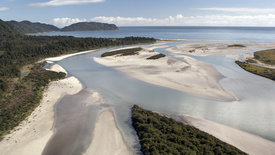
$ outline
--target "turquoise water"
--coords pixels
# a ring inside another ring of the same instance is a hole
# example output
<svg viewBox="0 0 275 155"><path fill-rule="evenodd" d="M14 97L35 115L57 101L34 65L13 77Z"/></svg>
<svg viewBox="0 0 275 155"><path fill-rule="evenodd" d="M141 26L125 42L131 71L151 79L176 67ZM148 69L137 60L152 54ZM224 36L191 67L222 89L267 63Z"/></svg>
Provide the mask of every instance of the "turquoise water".
<svg viewBox="0 0 275 155"><path fill-rule="evenodd" d="M97 109L111 108L114 110L117 122L123 133L129 145L137 151L139 147L135 133L131 126L130 117L130 109L133 104L137 104L145 108L155 111L168 114L186 114L220 123L251 133L273 141L275 141L275 85L274 81L249 73L245 71L235 64L233 59L226 58L223 53L204 57L192 56L197 59L209 63L225 76L220 82L224 88L238 98L238 101L230 102L224 102L201 97L167 88L154 85L132 78L122 73L111 68L106 67L93 61L93 57L98 57L104 52L116 49L121 47L104 49L94 52L67 58L57 63L66 69L70 75L77 77L85 86L85 91L91 89L100 93L104 101L104 105L98 106ZM249 37L236 32L243 32L243 34L250 34L252 40L271 41L275 40L273 37L274 30L270 28L263 30L256 28L255 34L252 28L248 30L240 28L227 30L223 28L216 30L211 29L211 31L205 32L198 31L190 32L189 36L197 36L193 39L228 40L248 40ZM91 134L95 118L95 114L86 114L85 119L87 124L83 128L84 132L78 132L78 141L86 141L86 144L80 143L69 153L65 154L73 154L76 150L82 152L86 146L88 142L86 135ZM81 32L67 33L76 36L92 36L105 33L110 37L126 35L126 31L137 34L137 30L131 32L128 27L119 31ZM169 27L166 33L163 29L152 30L149 34L145 33L151 29L146 28L139 35L147 34L148 35L158 35L162 38L168 38L174 36ZM82 101L73 99L79 98L80 94L72 96L66 96L56 107L62 107L72 100L81 105ZM67 108L56 108L56 121L62 117L62 113L66 113ZM169 42L167 45L171 47L178 44L187 43L185 40L180 42ZM81 112L72 106L70 110L72 115ZM163 48L160 48L155 50L168 55L171 54ZM188 34L185 31L176 33L176 28L174 39L183 34ZM109 35L117 32L124 31L121 34ZM92 112L96 113L99 111L93 111L95 107L90 107ZM214 34L221 34L225 37L218 36L214 36ZM61 32L51 33L58 36ZM260 49L256 49L248 52L252 52ZM235 55L242 51L236 51ZM57 123L54 127L59 128ZM144 28L137 28L140 31ZM64 149L69 146L64 145ZM50 143L48 145L56 146ZM210 34L207 39L207 34ZM59 151L62 148L58 147Z"/></svg>
<svg viewBox="0 0 275 155"><path fill-rule="evenodd" d="M58 35L64 35L80 37L93 37L114 38L132 36L148 37L152 37L160 39L190 39L201 40L199 39L206 40L237 40L260 41L275 41L275 28L269 27L264 28L262 27L119 27L119 30L113 31L94 31L72 32L54 32L39 34L35 35L51 35L49 36Z"/></svg>

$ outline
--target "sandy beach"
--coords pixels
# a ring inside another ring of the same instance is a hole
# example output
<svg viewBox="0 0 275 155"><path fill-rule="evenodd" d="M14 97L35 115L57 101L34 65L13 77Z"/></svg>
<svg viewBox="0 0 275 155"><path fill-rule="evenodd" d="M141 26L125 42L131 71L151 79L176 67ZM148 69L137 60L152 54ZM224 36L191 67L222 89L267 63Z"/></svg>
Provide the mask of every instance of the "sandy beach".
<svg viewBox="0 0 275 155"><path fill-rule="evenodd" d="M235 98L224 90L219 83L219 79L223 77L220 73L215 70L211 65L195 59L188 56L176 56L185 61L180 61L176 59L168 57L167 56L159 59L152 60L145 59L153 55L160 54L151 50L153 49L147 49L142 51L138 55L124 56L110 56L102 58L94 58L94 61L106 66L114 68L126 74L142 81L157 85L191 93L200 96L212 98L220 100L229 101L235 100Z"/></svg>
<svg viewBox="0 0 275 155"><path fill-rule="evenodd" d="M54 116L54 106L63 95L68 94L72 95L78 93L82 88L82 84L74 77L70 77L57 81L51 82L45 90L43 94L43 98L40 104L32 113L27 119L20 123L20 125L13 130L10 134L6 135L0 143L0 154L7 155L35 155L42 154L44 148L54 132L53 130ZM59 70L63 70L61 66L55 65L50 68L54 71Z"/></svg>
<svg viewBox="0 0 275 155"><path fill-rule="evenodd" d="M234 146L247 153L251 155L274 155L275 149L275 143L255 135L250 134L221 124L206 120L197 118L191 116L185 115L183 115L179 117L183 122L195 127L225 142Z"/></svg>
<svg viewBox="0 0 275 155"><path fill-rule="evenodd" d="M96 122L92 138L92 141L90 145L85 154L88 155L94 155L92 154L99 155L129 155L133 154L133 153L124 140L122 135L118 127L117 126L114 115L112 110L105 110L99 114L98 118Z"/></svg>

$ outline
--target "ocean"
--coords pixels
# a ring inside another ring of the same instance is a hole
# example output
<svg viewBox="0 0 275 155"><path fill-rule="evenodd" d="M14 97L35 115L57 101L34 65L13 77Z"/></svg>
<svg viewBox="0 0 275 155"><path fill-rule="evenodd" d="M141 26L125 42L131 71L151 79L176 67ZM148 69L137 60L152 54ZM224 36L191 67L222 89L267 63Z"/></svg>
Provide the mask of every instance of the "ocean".
<svg viewBox="0 0 275 155"><path fill-rule="evenodd" d="M252 41L275 41L275 28L271 27L119 27L119 30L111 31L87 31L65 32L54 32L35 34L36 35L47 35L49 36L62 35L80 37L85 37L120 38L129 36L150 37L161 39L177 39L200 40L240 40L245 41L243 40Z"/></svg>

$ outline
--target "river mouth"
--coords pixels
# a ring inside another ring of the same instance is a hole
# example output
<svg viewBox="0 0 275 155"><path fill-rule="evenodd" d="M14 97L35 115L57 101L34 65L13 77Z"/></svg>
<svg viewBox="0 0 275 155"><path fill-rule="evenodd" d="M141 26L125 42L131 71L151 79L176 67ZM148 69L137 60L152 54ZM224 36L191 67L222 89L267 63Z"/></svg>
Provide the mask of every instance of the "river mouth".
<svg viewBox="0 0 275 155"><path fill-rule="evenodd" d="M70 57L58 62L57 63L66 69L69 74L78 78L86 88L78 94L70 96L65 96L56 106L55 134L49 142L43 154L80 154L87 149L96 119L98 113L105 108L112 108L115 114L117 123L130 147L134 148L138 154L139 146L135 132L131 126L130 116L131 112L130 110L132 105L136 104L150 110L168 114L185 114L209 120L220 123L255 134L270 140L275 141L275 104L271 101L275 101L275 96L271 93L275 91L275 85L273 81L246 72L235 65L234 60L227 58L221 54L202 57L193 57L203 61L209 63L225 76L220 82L224 88L235 95L239 100L231 102L226 102L205 98L163 87L150 84L137 80L111 68L103 66L93 61L93 57L98 57L104 52L118 48L114 48L98 50L98 51L81 55ZM102 96L104 103L100 106L95 106L89 99L92 90L97 92ZM168 53L164 48L160 48L155 50L166 54ZM168 46L174 46L179 43L168 43Z"/></svg>

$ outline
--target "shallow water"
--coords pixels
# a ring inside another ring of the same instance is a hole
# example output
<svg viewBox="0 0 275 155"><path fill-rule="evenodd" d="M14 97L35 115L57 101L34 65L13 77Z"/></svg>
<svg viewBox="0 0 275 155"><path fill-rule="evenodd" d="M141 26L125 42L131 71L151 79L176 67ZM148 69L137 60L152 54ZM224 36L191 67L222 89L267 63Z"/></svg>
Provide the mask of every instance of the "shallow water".
<svg viewBox="0 0 275 155"><path fill-rule="evenodd" d="M240 100L232 102L226 102L209 99L167 88L154 85L137 80L115 70L93 62L93 57L98 57L102 53L116 48L98 50L91 53L70 57L58 62L56 62L66 69L70 75L77 77L84 85L86 89L76 95L70 96L66 96L56 107L56 121L55 125L56 131L55 135L48 144L44 154L50 154L54 153L63 154L73 154L82 152L89 144L92 131L98 110L102 108L110 107L114 110L117 122L128 144L138 152L139 146L136 135L131 125L130 116L130 109L133 104L139 105L147 109L163 113L172 114L185 114L214 121L220 123L258 135L270 140L275 141L275 83L267 79L247 72L243 70L235 64L233 59L226 58L223 54L202 57L192 56L198 59L209 63L225 76L220 82L222 86ZM88 99L91 95L86 91L90 89L100 93L103 99L105 106L93 106ZM160 48L155 50L170 55L165 49ZM169 43L169 46L174 46L181 43ZM74 135L68 139L67 135ZM88 106L83 107L86 103Z"/></svg>

